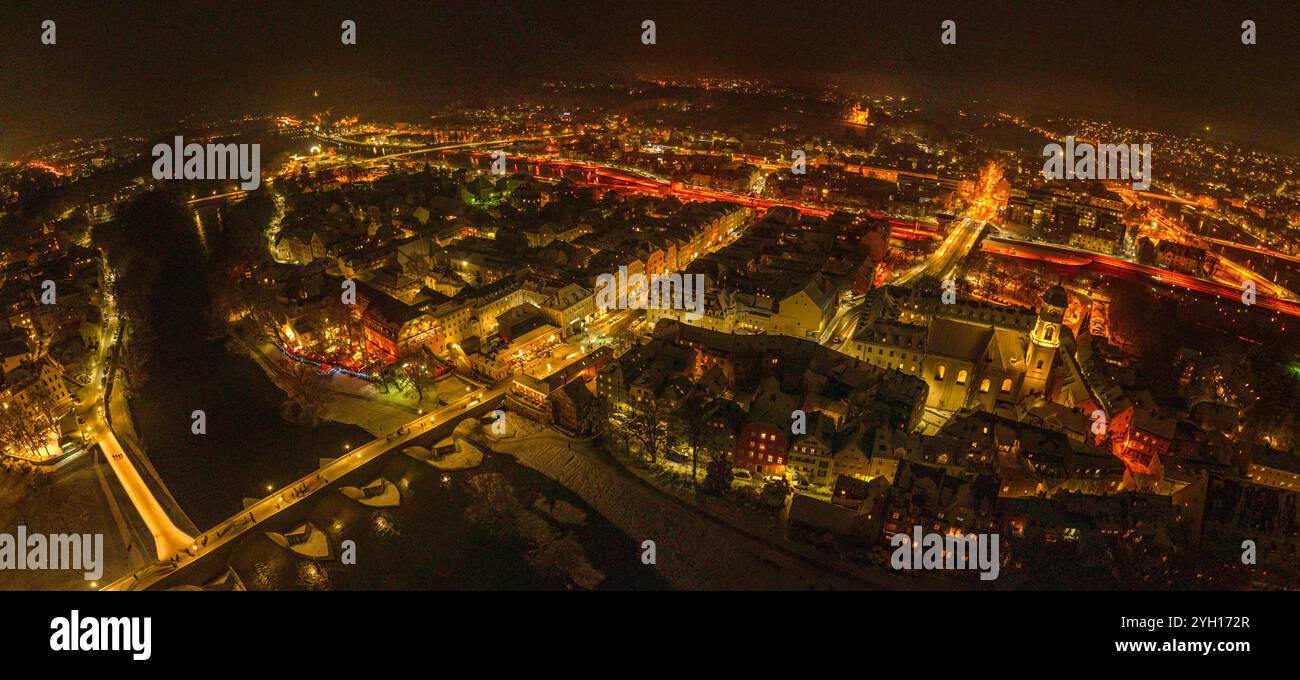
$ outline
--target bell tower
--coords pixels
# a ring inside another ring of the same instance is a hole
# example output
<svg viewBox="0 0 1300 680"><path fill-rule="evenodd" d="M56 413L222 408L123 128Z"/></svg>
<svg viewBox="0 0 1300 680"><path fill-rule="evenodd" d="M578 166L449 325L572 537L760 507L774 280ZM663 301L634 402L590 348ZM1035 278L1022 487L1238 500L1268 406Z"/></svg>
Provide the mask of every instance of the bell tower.
<svg viewBox="0 0 1300 680"><path fill-rule="evenodd" d="M1030 341L1026 356L1026 371L1021 391L1022 397L1032 394L1042 394L1045 390L1057 349L1059 348L1064 312L1068 304L1068 299L1063 288L1059 284L1053 286L1046 291L1033 328L1030 333Z"/></svg>

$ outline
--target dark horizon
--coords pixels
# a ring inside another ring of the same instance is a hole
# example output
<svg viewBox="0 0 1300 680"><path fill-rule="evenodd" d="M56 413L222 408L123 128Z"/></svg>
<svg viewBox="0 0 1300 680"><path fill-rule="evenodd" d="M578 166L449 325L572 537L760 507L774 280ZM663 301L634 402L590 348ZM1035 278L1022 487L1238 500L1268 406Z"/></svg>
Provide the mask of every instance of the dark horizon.
<svg viewBox="0 0 1300 680"><path fill-rule="evenodd" d="M549 78L741 77L811 85L835 85L956 103L983 100L1019 114L1071 114L1181 133L1210 126L1227 137L1293 154L1300 148L1300 67L1297 5L1229 5L1091 8L1047 1L1030 6L884 3L877 7L821 1L795 7L744 2L686 3L496 2L441 7L401 2L374 8L344 3L242 3L236 8L207 3L51 4L0 9L0 88L7 94L0 103L6 133L0 141L0 157L9 159L60 139L167 125L183 118L323 110L370 115L403 110L425 115L447 101L488 99L532 87ZM1259 44L1240 45L1240 22L1247 17L1258 23ZM346 18L358 23L358 45L341 46L339 24ZM40 22L48 17L57 21L58 45L40 45ZM957 21L957 45L939 44L940 23L949 17ZM641 20L657 21L658 44L640 44Z"/></svg>

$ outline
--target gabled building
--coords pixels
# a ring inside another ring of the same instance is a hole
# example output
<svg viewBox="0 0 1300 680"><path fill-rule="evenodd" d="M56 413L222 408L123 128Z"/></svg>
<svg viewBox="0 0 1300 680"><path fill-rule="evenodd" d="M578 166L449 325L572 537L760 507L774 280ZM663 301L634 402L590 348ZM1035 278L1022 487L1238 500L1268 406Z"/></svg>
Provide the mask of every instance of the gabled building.
<svg viewBox="0 0 1300 680"><path fill-rule="evenodd" d="M826 486L833 482L835 474L833 450L835 434L834 422L828 416L816 411L806 414L806 431L801 434L793 434L788 456L790 470L800 479L815 486Z"/></svg>
<svg viewBox="0 0 1300 680"><path fill-rule="evenodd" d="M1160 458L1170 450L1177 423L1172 420L1157 417L1135 406L1130 406L1110 419L1108 432L1111 439L1111 448L1114 455L1124 461L1130 470L1138 474L1160 476Z"/></svg>

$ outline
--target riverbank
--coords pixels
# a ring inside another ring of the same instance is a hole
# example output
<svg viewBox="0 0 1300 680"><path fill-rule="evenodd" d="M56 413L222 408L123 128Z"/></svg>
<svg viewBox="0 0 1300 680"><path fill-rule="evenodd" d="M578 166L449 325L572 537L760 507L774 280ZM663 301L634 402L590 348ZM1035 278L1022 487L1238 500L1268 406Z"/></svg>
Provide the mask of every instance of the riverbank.
<svg viewBox="0 0 1300 680"><path fill-rule="evenodd" d="M575 440L511 413L505 437L484 436L492 451L510 456L569 489L636 542L653 541L657 569L675 588L687 590L790 590L833 589L842 590L899 587L880 577L877 583L867 577L816 562L792 550L770 542L661 491L631 473L586 440Z"/></svg>

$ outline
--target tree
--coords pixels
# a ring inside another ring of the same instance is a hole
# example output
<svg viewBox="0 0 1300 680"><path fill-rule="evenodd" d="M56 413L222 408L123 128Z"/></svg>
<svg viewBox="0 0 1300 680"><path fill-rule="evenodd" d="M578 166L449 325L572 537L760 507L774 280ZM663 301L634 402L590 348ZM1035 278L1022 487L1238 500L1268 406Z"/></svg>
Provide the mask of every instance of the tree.
<svg viewBox="0 0 1300 680"><path fill-rule="evenodd" d="M406 383L407 389L415 390L416 401L424 401L424 391L433 385L433 374L424 358L416 355L404 358L396 364L398 373Z"/></svg>
<svg viewBox="0 0 1300 680"><path fill-rule="evenodd" d="M6 449L13 449L33 455L47 449L50 428L45 420L27 408L16 403L6 402L0 410L0 441Z"/></svg>
<svg viewBox="0 0 1300 680"><path fill-rule="evenodd" d="M151 349L154 343L155 335L145 326L137 324L132 326L130 331L118 348L116 366L123 372L127 384L133 390L148 380L148 367Z"/></svg>
<svg viewBox="0 0 1300 680"><path fill-rule="evenodd" d="M733 479L732 463L724 456L716 455L710 461L706 469L706 476L701 486L701 490L711 494L721 496L730 491Z"/></svg>
<svg viewBox="0 0 1300 680"><path fill-rule="evenodd" d="M626 433L613 421L614 409L608 397L598 394L591 407L591 415L594 426L594 432L597 442L604 448L611 449L620 435L626 443Z"/></svg>
<svg viewBox="0 0 1300 680"><path fill-rule="evenodd" d="M236 286L237 290L234 302L237 310L245 311L254 324L256 332L266 339L278 341L284 324L289 317L284 304L270 286L251 279L244 279Z"/></svg>
<svg viewBox="0 0 1300 680"><path fill-rule="evenodd" d="M285 392L286 398L282 405L282 416L290 421L314 426L320 422L325 399L324 392L316 369L306 364L286 359L285 361L271 363L271 377L273 382Z"/></svg>
<svg viewBox="0 0 1300 680"><path fill-rule="evenodd" d="M67 412L66 405L61 404L46 383L42 380L35 383L27 390L28 400L25 406L28 414L36 423L37 427L57 433L61 430L59 424L61 416Z"/></svg>
<svg viewBox="0 0 1300 680"><path fill-rule="evenodd" d="M312 310L310 316L324 333L339 341L346 347L346 353L350 355L363 345L364 337L364 325L357 305L343 303L341 295L333 295L326 298L319 306Z"/></svg>
<svg viewBox="0 0 1300 680"><path fill-rule="evenodd" d="M671 413L666 404L661 400L653 398L639 405L628 417L625 429L640 446L641 450L649 459L649 463L656 463L659 452L665 447L668 434L667 421Z"/></svg>
<svg viewBox="0 0 1300 680"><path fill-rule="evenodd" d="M406 379L399 367L395 364L386 367L377 374L378 381L375 383L382 388L384 394L388 394L390 389L403 390L406 383Z"/></svg>
<svg viewBox="0 0 1300 680"><path fill-rule="evenodd" d="M709 419L717 407L717 401L704 390L694 390L674 415L676 421L684 424L685 441L690 451L692 460L691 475L692 486L696 486L698 475L698 467L699 451L708 433Z"/></svg>

